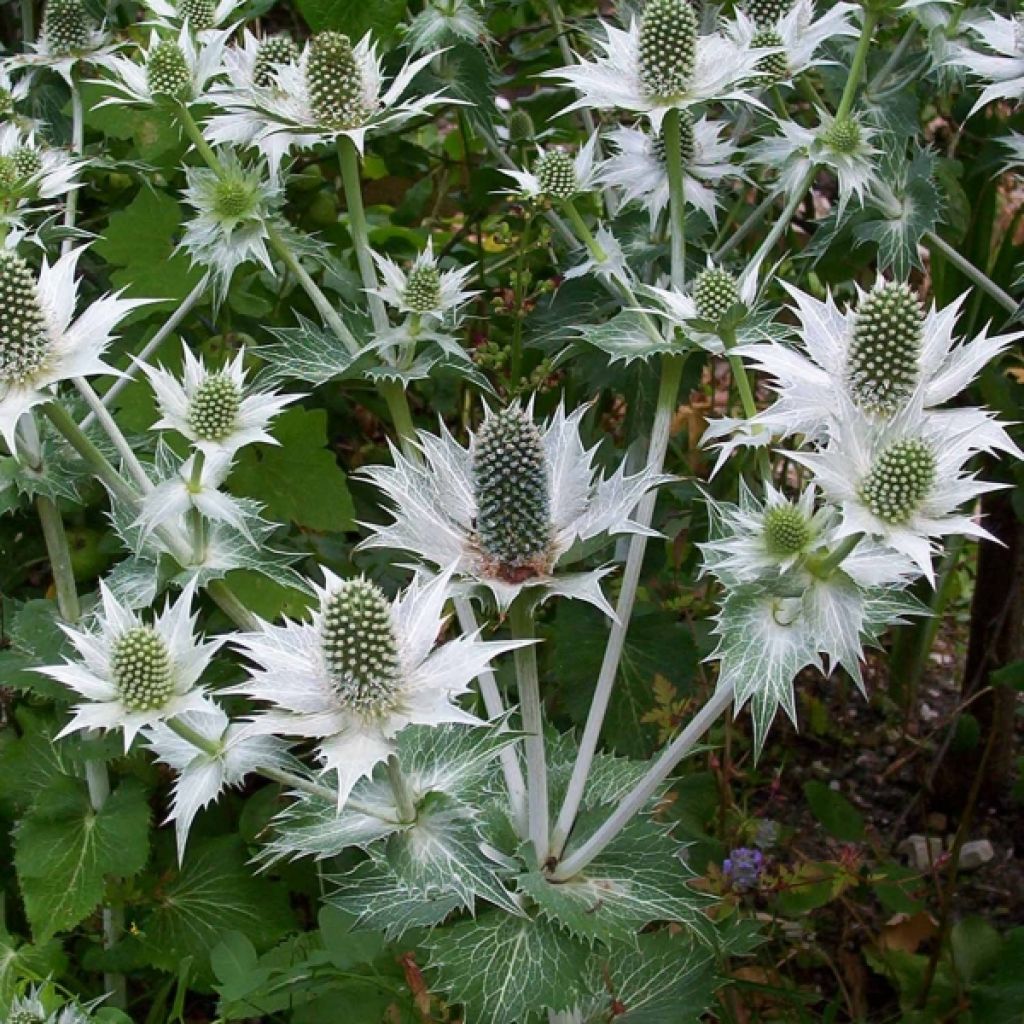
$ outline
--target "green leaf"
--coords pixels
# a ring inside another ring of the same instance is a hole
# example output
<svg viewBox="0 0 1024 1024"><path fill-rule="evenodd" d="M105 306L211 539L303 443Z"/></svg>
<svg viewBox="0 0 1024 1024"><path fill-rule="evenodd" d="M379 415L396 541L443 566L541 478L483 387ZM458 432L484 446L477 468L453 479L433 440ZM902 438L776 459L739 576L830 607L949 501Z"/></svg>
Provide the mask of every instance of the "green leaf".
<svg viewBox="0 0 1024 1024"><path fill-rule="evenodd" d="M566 1011L575 1008L588 989L588 948L570 937L566 932L542 919L515 918L499 913L434 931L424 942L432 954L429 966L438 972L438 987L466 1009L465 1018L480 1024L517 1024L542 1017L545 1010Z"/></svg>
<svg viewBox="0 0 1024 1024"><path fill-rule="evenodd" d="M632 311L622 311L610 320L597 326L589 326L582 330L584 340L608 355L613 364L620 361L627 365L636 360L645 360L659 354L668 354L679 351L679 346L673 341L653 338L645 327L643 315Z"/></svg>
<svg viewBox="0 0 1024 1024"><path fill-rule="evenodd" d="M209 953L226 933L237 930L243 932L257 949L268 947L294 925L285 891L278 885L253 873L242 844L232 836L224 836L192 849L181 869L162 878L155 894L156 906L142 926L144 948L150 963L164 970L175 971L182 958L193 957L200 976L209 976Z"/></svg>
<svg viewBox="0 0 1024 1024"><path fill-rule="evenodd" d="M21 979L45 977L62 974L66 967L66 960L58 940L51 940L41 946L22 943L9 933L4 923L0 919L0 1017L5 1016Z"/></svg>
<svg viewBox="0 0 1024 1024"><path fill-rule="evenodd" d="M803 788L806 799L815 817L832 836L847 842L858 842L864 838L864 818L850 803L845 797L822 782L812 780L805 783Z"/></svg>
<svg viewBox="0 0 1024 1024"><path fill-rule="evenodd" d="M373 3L366 3L359 0L297 0L298 9L313 31L335 30L345 32L355 44L367 31L372 31L376 41L386 41L392 37L406 10L408 0L377 0Z"/></svg>
<svg viewBox="0 0 1024 1024"><path fill-rule="evenodd" d="M701 911L708 900L686 885L689 875L679 860L680 844L669 836L663 828L643 819L635 819L583 872L564 882L553 884L537 869L519 876L520 888L538 904L541 914L565 928L581 940L606 943L631 940L641 929L655 921L682 923L701 932L705 931L706 919Z"/></svg>
<svg viewBox="0 0 1024 1024"><path fill-rule="evenodd" d="M132 782L121 783L98 812L93 810L81 788L70 780L56 792L49 793L45 811L41 807L20 820L15 833L15 860L26 911L36 940L41 942L80 923L102 900L107 876L127 878L141 870L148 857L149 808L142 789Z"/></svg>
<svg viewBox="0 0 1024 1024"><path fill-rule="evenodd" d="M280 447L262 446L248 448L240 454L237 466L230 480L230 488L236 495L252 498L264 504L270 516L279 521L290 521L301 527L322 532L345 532L354 528L354 508L345 476L333 453L326 448L326 411L294 408L286 411L276 420L271 432L280 443Z"/></svg>

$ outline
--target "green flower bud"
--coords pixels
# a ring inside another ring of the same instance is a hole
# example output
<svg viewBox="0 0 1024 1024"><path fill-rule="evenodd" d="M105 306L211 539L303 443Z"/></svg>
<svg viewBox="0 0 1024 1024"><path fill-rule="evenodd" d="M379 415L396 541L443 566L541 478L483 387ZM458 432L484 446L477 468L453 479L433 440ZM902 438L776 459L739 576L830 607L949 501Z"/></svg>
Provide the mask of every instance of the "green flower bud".
<svg viewBox="0 0 1024 1024"><path fill-rule="evenodd" d="M276 65L296 62L299 58L299 49L295 43L289 36L279 35L268 38L262 42L258 48L253 68L253 84L264 89L270 87L274 84L273 68Z"/></svg>
<svg viewBox="0 0 1024 1024"><path fill-rule="evenodd" d="M769 507L765 510L763 532L765 546L769 553L782 557L793 556L803 551L811 541L812 535L810 524L802 511L794 505L788 503Z"/></svg>
<svg viewBox="0 0 1024 1024"><path fill-rule="evenodd" d="M576 194L578 187L573 159L561 149L551 149L542 154L535 164L534 171L542 193L554 199L565 200Z"/></svg>
<svg viewBox="0 0 1024 1024"><path fill-rule="evenodd" d="M187 20L189 27L195 31L200 31L214 28L216 5L214 0L178 0L177 7L183 19Z"/></svg>
<svg viewBox="0 0 1024 1024"><path fill-rule="evenodd" d="M865 504L874 515L894 525L903 524L909 520L928 496L935 482L936 460L933 451L925 441L920 439L908 439L892 443L877 457L861 484L860 495Z"/></svg>
<svg viewBox="0 0 1024 1024"><path fill-rule="evenodd" d="M535 128L533 120L528 112L521 108L516 108L508 114L507 124L510 141L514 143L520 143L532 141L535 135Z"/></svg>
<svg viewBox="0 0 1024 1024"><path fill-rule="evenodd" d="M780 52L763 57L756 65L760 84L764 87L770 87L787 78L789 73L788 57L785 51L784 41L777 31L773 29L762 29L755 34L751 41L751 47L757 48L782 47Z"/></svg>
<svg viewBox="0 0 1024 1024"><path fill-rule="evenodd" d="M684 93L690 83L695 69L698 32L697 18L691 5L687 0L648 0L640 26L639 41L639 75L648 94L657 97L672 97Z"/></svg>
<svg viewBox="0 0 1024 1024"><path fill-rule="evenodd" d="M125 631L113 645L110 657L111 673L121 701L130 711L143 712L156 710L165 706L174 695L173 668L169 649L162 637L151 626L138 626Z"/></svg>
<svg viewBox="0 0 1024 1024"><path fill-rule="evenodd" d="M19 383L29 379L43 367L50 349L46 320L39 302L34 274L26 262L12 251L0 249L0 381L7 383Z"/></svg>
<svg viewBox="0 0 1024 1024"><path fill-rule="evenodd" d="M220 441L234 432L242 399L241 392L234 380L226 372L208 375L196 390L190 401L187 416L188 425L199 440L208 441Z"/></svg>
<svg viewBox="0 0 1024 1024"><path fill-rule="evenodd" d="M306 69L307 88L314 117L321 124L332 129L354 128L364 123L369 113L364 102L364 83L348 37L339 32L329 31L314 36L311 44Z"/></svg>
<svg viewBox="0 0 1024 1024"><path fill-rule="evenodd" d="M42 158L39 150L26 146L21 146L13 153L13 161L18 174L21 180L27 179L38 173L42 168Z"/></svg>
<svg viewBox="0 0 1024 1024"><path fill-rule="evenodd" d="M48 0L44 13L42 33L44 42L51 52L59 56L67 56L86 48L95 25L87 12L83 0Z"/></svg>
<svg viewBox="0 0 1024 1024"><path fill-rule="evenodd" d="M759 28L776 26L779 20L783 17L792 9L794 0L743 0L743 10L755 23Z"/></svg>
<svg viewBox="0 0 1024 1024"><path fill-rule="evenodd" d="M740 302L739 288L735 277L730 273L720 268L710 267L700 273L694 282L692 294L698 317L709 322L717 324L733 306Z"/></svg>
<svg viewBox="0 0 1024 1024"><path fill-rule="evenodd" d="M154 96L166 96L183 101L192 98L193 85L191 72L184 53L178 44L170 40L166 40L157 44L149 53L146 70L149 89Z"/></svg>
<svg viewBox="0 0 1024 1024"><path fill-rule="evenodd" d="M412 269L407 278L404 299L405 303L414 313L423 314L438 310L441 300L440 274L434 266L424 265Z"/></svg>
<svg viewBox="0 0 1024 1024"><path fill-rule="evenodd" d="M848 116L835 121L820 137L823 143L830 149L839 154L846 155L853 155L859 148L862 141L862 132L859 123Z"/></svg>

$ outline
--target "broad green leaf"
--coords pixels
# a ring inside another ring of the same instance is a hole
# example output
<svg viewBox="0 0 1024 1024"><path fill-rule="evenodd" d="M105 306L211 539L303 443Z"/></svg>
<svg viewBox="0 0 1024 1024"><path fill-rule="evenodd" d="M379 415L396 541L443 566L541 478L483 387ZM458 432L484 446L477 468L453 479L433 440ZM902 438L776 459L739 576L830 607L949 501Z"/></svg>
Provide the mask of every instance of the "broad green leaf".
<svg viewBox="0 0 1024 1024"><path fill-rule="evenodd" d="M326 448L326 411L292 408L283 413L275 422L271 432L280 443L280 447L267 445L248 448L241 453L228 485L235 494L257 500L266 506L267 514L278 521L290 521L301 527L321 532L344 532L354 528L354 510L345 475L332 452Z"/></svg>
<svg viewBox="0 0 1024 1024"><path fill-rule="evenodd" d="M804 794L815 817L830 834L841 840L849 842L858 842L864 838L864 818L845 797L825 784L816 780L812 780L804 784Z"/></svg>
<svg viewBox="0 0 1024 1024"><path fill-rule="evenodd" d="M575 1008L588 990L588 948L563 930L543 919L514 918L500 912L434 931L424 942L432 954L429 966L437 971L437 987L465 1008L465 1018L478 1024L519 1024L531 1020L546 1020L545 1010L566 1011Z"/></svg>
<svg viewBox="0 0 1024 1024"><path fill-rule="evenodd" d="M62 973L66 966L66 960L58 940L51 940L41 945L22 943L9 933L4 923L0 919L0 1016L4 1016L7 1012L18 983L21 979L45 977Z"/></svg>
<svg viewBox="0 0 1024 1024"><path fill-rule="evenodd" d="M605 323L580 329L585 342L596 347L609 356L612 363L623 362L626 366L635 360L645 360L659 354L667 354L680 351L680 347L675 341L653 337L647 328L642 315L632 311L623 311Z"/></svg>
<svg viewBox="0 0 1024 1024"><path fill-rule="evenodd" d="M20 821L15 831L15 860L26 911L36 940L41 942L80 923L103 900L106 877L128 878L142 869L149 854L148 832L150 812L142 789L130 781L121 784L98 811L94 811L82 789L69 779L43 809L36 809Z"/></svg>
<svg viewBox="0 0 1024 1024"><path fill-rule="evenodd" d="M391 38L407 7L407 0L377 0L373 3L360 2L356 0L297 0L297 8L313 31L334 30L345 32L355 44L367 31L372 31L376 40L383 41Z"/></svg>

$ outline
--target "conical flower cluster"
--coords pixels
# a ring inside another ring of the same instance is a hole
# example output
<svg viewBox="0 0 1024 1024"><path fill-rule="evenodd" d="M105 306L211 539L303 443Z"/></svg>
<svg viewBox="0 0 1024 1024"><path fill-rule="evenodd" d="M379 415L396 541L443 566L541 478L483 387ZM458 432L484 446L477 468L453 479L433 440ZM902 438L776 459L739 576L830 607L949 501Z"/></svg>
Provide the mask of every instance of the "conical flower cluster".
<svg viewBox="0 0 1024 1024"><path fill-rule="evenodd" d="M50 347L45 318L37 295L35 275L24 259L9 250L0 250L0 382L19 383L30 378L43 367Z"/></svg>
<svg viewBox="0 0 1024 1024"><path fill-rule="evenodd" d="M928 496L935 482L936 474L936 456L926 441L918 439L904 439L893 443L879 453L861 484L860 493L865 504L872 514L889 523L897 525L907 522L914 514Z"/></svg>
<svg viewBox="0 0 1024 1024"><path fill-rule="evenodd" d="M362 76L349 38L342 33L330 31L315 36L311 42L306 69L306 80L312 111L318 122L329 128L353 128L363 123L369 113L365 104Z"/></svg>
<svg viewBox="0 0 1024 1024"><path fill-rule="evenodd" d="M644 10L639 36L639 73L641 81L650 95L658 97L670 97L686 92L695 70L697 43L697 19L689 0L649 0Z"/></svg>
<svg viewBox="0 0 1024 1024"><path fill-rule="evenodd" d="M82 0L49 0L45 8L42 33L46 45L53 54L59 56L67 56L88 46L91 35L95 28Z"/></svg>

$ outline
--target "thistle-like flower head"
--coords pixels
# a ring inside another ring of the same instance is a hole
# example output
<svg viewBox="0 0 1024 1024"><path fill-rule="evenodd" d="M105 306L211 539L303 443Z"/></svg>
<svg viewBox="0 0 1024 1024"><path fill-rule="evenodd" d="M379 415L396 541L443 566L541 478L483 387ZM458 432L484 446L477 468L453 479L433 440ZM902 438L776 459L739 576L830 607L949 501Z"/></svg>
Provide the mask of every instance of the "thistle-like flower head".
<svg viewBox="0 0 1024 1024"><path fill-rule="evenodd" d="M597 136L592 136L573 157L563 149L554 147L544 150L529 171L502 169L502 173L514 180L518 186L515 193L534 199L543 198L556 201L566 200L595 186L595 164L594 160Z"/></svg>
<svg viewBox="0 0 1024 1024"><path fill-rule="evenodd" d="M386 256L372 252L383 284L374 292L385 302L400 311L435 320L456 318L460 307L477 293L463 288L472 271L472 267L462 267L442 271L434 254L432 238L427 244L407 272Z"/></svg>
<svg viewBox="0 0 1024 1024"><path fill-rule="evenodd" d="M191 710L200 710L206 705L198 682L221 642L194 637L196 618L192 613L194 586L187 586L175 602L168 601L163 611L148 622L118 601L104 583L100 585L101 605L92 628L83 631L63 626L80 659L38 669L42 673L64 684L86 700L75 707L73 718L58 736L85 729L123 730L126 752L140 729Z"/></svg>
<svg viewBox="0 0 1024 1024"><path fill-rule="evenodd" d="M354 785L395 752L395 738L407 725L480 724L479 720L459 707L455 700L468 690L471 680L497 656L522 644L515 642L481 642L476 635L464 635L439 646L435 645L445 621L443 610L450 582L450 572L424 582L418 578L393 601L365 578L343 580L324 570L324 585L310 584L318 599L310 622L261 623L259 631L237 637L237 647L252 663L248 679L231 690L271 706L247 727L247 734L296 736L314 739L325 772L336 775L339 809L344 805Z"/></svg>
<svg viewBox="0 0 1024 1024"><path fill-rule="evenodd" d="M560 408L546 426L534 425L531 407L512 406L499 411L490 411L465 449L443 427L440 437L421 432L418 439L424 461L413 461L393 449L394 466L370 466L361 471L390 499L393 523L376 527L364 546L409 550L431 565L454 571L465 583L486 587L504 610L524 588L538 587L541 596L561 594L586 600L612 614L598 583L607 570L576 573L563 571L573 544L605 535L641 531L629 516L642 496L667 478L645 471L628 477L622 467L609 477L598 476L594 463L596 449L585 449L578 430L587 406L567 416Z"/></svg>
<svg viewBox="0 0 1024 1024"><path fill-rule="evenodd" d="M49 70L59 74L71 85L72 71L78 63L104 63L116 48L104 26L97 24L84 0L47 0L44 7L41 30L36 41L29 44L26 50L11 57L8 64L11 69ZM6 91L4 76L0 75L0 90Z"/></svg>

